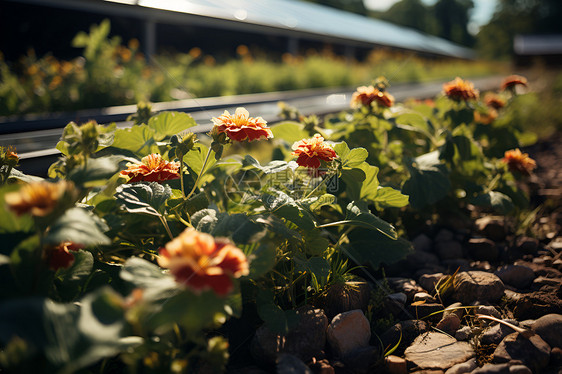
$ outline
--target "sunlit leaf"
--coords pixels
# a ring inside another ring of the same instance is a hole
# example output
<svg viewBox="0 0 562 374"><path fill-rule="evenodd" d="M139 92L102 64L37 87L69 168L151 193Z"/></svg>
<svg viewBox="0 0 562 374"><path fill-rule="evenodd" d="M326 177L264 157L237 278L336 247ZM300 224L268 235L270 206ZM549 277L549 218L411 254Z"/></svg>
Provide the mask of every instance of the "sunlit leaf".
<svg viewBox="0 0 562 374"><path fill-rule="evenodd" d="M144 124L142 125L134 126L130 128L116 130L114 140L112 147L130 151L137 155L140 158L152 153L159 153L155 138L155 130Z"/></svg>
<svg viewBox="0 0 562 374"><path fill-rule="evenodd" d="M102 220L85 209L79 208L72 208L67 211L51 225L49 230L44 239L44 243L56 245L66 241L69 241L87 246L91 245L110 244L110 239L104 233L108 229L106 224Z"/></svg>
<svg viewBox="0 0 562 374"><path fill-rule="evenodd" d="M164 111L150 118L148 122L148 127L154 130L154 137L156 141L162 141L165 137L174 135L189 128L197 125L197 124L191 115L182 112L168 111Z"/></svg>
<svg viewBox="0 0 562 374"><path fill-rule="evenodd" d="M417 210L429 205L433 204L446 196L451 187L448 175L449 173L447 167L439 161L439 152L435 151L415 158L413 163L407 165L410 173L410 177L403 185L402 192L409 195L410 205Z"/></svg>
<svg viewBox="0 0 562 374"><path fill-rule="evenodd" d="M481 194L475 197L470 200L471 203L477 206L490 208L494 209L497 213L502 214L506 214L513 210L514 206L512 201L510 197L500 192L496 191L491 191L486 193Z"/></svg>
<svg viewBox="0 0 562 374"><path fill-rule="evenodd" d="M115 197L120 207L130 213L139 213L159 216L164 214L167 199L173 194L170 186L160 184L156 182L141 182L143 183L127 184L117 187Z"/></svg>

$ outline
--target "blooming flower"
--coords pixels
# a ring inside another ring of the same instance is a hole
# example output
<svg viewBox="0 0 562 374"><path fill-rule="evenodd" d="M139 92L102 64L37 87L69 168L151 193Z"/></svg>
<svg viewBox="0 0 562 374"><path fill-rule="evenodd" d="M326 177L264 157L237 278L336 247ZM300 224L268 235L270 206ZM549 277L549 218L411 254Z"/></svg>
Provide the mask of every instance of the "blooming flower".
<svg viewBox="0 0 562 374"><path fill-rule="evenodd" d="M479 91L475 89L473 83L469 81L456 77L455 80L449 82L444 84L443 88L445 95L452 99L457 101L461 100L468 101L466 100L477 99L479 96Z"/></svg>
<svg viewBox="0 0 562 374"><path fill-rule="evenodd" d="M74 255L70 251L77 251L83 247L82 245L71 242L63 242L57 246L53 246L45 248L44 256L47 262L49 268L56 271L61 268L69 268L74 262Z"/></svg>
<svg viewBox="0 0 562 374"><path fill-rule="evenodd" d="M292 155L297 156L297 164L304 167L314 168L316 169L320 167L322 161L329 162L338 157L337 156L336 152L328 145L324 143L324 138L318 134L315 134L313 138L302 140L294 143L292 147L293 150Z"/></svg>
<svg viewBox="0 0 562 374"><path fill-rule="evenodd" d="M196 290L211 289L219 295L225 295L233 289L232 277L237 278L249 274L249 267L246 257L242 251L226 239L215 239L211 235L199 232L193 229L186 229L176 238L166 244L165 248L160 248L158 261L159 265L170 270L178 282L189 286Z"/></svg>
<svg viewBox="0 0 562 374"><path fill-rule="evenodd" d="M505 152L504 157L502 161L507 164L510 171L514 171L518 172L523 175L530 175L531 171L536 168L536 161L529 157L527 153L523 153L518 149L513 149Z"/></svg>
<svg viewBox="0 0 562 374"><path fill-rule="evenodd" d="M358 87L356 92L352 96L350 104L352 108L357 108L363 106L371 106L372 103L375 102L382 106L387 107L391 107L394 102L394 97L385 91L380 90L371 85L372 86L362 86Z"/></svg>
<svg viewBox="0 0 562 374"><path fill-rule="evenodd" d="M488 124L492 123L498 116L498 112L493 108L488 108L487 112L483 113L476 111L474 113L474 118L475 122L487 125Z"/></svg>
<svg viewBox="0 0 562 374"><path fill-rule="evenodd" d="M150 154L150 155L143 157L140 162L132 163L127 164L128 169L120 172L121 175L128 176L130 177L129 183L140 182L138 181L158 182L180 178L179 171L180 162L169 162L165 160L158 154Z"/></svg>
<svg viewBox="0 0 562 374"><path fill-rule="evenodd" d="M43 217L52 212L66 192L75 190L72 182L62 181L55 183L43 181L28 184L24 186L17 191L5 194L5 201L9 209L19 215L30 213L35 216Z"/></svg>
<svg viewBox="0 0 562 374"><path fill-rule="evenodd" d="M495 109L500 109L505 106L506 102L503 98L496 94L489 92L484 96L484 101L486 105Z"/></svg>
<svg viewBox="0 0 562 374"><path fill-rule="evenodd" d="M15 148L11 146L10 146L5 149L4 159L6 164L13 167L16 166L19 160L19 157L15 150Z"/></svg>
<svg viewBox="0 0 562 374"><path fill-rule="evenodd" d="M273 138L273 134L270 128L267 127L267 122L261 117L250 117L248 111L242 107L238 107L232 116L227 110L220 117L214 117L210 120L214 123L214 126L210 133L219 134L224 133L231 139L239 142L246 140L250 141L257 140L264 138L266 139Z"/></svg>
<svg viewBox="0 0 562 374"><path fill-rule="evenodd" d="M527 86L527 80L525 77L517 75L512 75L505 77L501 84L501 90L512 89L516 87L514 86L520 85Z"/></svg>

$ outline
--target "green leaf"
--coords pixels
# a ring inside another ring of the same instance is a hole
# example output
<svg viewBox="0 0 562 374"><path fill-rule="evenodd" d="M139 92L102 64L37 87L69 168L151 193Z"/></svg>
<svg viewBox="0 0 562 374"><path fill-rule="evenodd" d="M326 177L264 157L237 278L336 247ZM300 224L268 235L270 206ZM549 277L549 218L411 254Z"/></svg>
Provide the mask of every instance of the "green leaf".
<svg viewBox="0 0 562 374"><path fill-rule="evenodd" d="M361 189L366 177L365 173L362 169L356 168L350 169L343 169L342 171L341 178L345 184L347 197L352 200L359 200L361 195Z"/></svg>
<svg viewBox="0 0 562 374"><path fill-rule="evenodd" d="M506 214L514 209L514 205L510 197L500 192L496 191L489 191L491 192L481 194L475 197L470 200L471 204L482 207L493 208L498 214Z"/></svg>
<svg viewBox="0 0 562 374"><path fill-rule="evenodd" d="M399 208L408 205L409 201L409 195L404 195L398 190L394 189L390 187L378 187L375 198L372 200L376 203L381 207L395 207Z"/></svg>
<svg viewBox="0 0 562 374"><path fill-rule="evenodd" d="M277 259L276 256L276 247L269 243L261 245L254 251L250 253L246 253L250 264L250 272L248 276L251 279L256 279L264 275L272 269L276 264Z"/></svg>
<svg viewBox="0 0 562 374"><path fill-rule="evenodd" d="M250 166L259 170L267 174L272 174L284 171L289 168L299 166L295 163L292 164L285 161L279 160L275 160L268 163L267 165L263 166L260 165L259 161L258 161L250 155L246 155L242 162L242 167Z"/></svg>
<svg viewBox="0 0 562 374"><path fill-rule="evenodd" d="M10 173L9 179L16 179L23 182L28 183L39 182L44 180L43 178L31 175L27 175L20 171L16 169L12 169Z"/></svg>
<svg viewBox="0 0 562 374"><path fill-rule="evenodd" d="M208 148L204 145L200 143L197 143L195 148L189 152L185 155L183 160L186 165L198 175L200 174L208 151ZM214 156L216 152L212 151L207 164L206 170L208 170L217 162Z"/></svg>
<svg viewBox="0 0 562 374"><path fill-rule="evenodd" d="M178 291L178 286L172 276L164 272L159 266L148 261L137 257L131 257L124 264L119 274L119 277L130 284L134 288L140 288L144 290L143 298L146 300L162 300L175 295Z"/></svg>
<svg viewBox="0 0 562 374"><path fill-rule="evenodd" d="M304 130L302 125L298 123L294 122L284 122L270 126L275 139L282 139L286 141L290 145L296 142L306 138L310 138L309 134Z"/></svg>
<svg viewBox="0 0 562 374"><path fill-rule="evenodd" d="M85 246L107 244L112 241L103 233L108 230L107 226L102 220L85 209L79 208L73 208L68 210L58 219L53 223L44 239L44 243L56 245L66 241L71 241Z"/></svg>
<svg viewBox="0 0 562 374"><path fill-rule="evenodd" d="M323 206L330 205L334 204L336 200L335 196L331 194L324 194L318 197L313 197L311 202L308 207L313 212L318 212Z"/></svg>
<svg viewBox="0 0 562 374"><path fill-rule="evenodd" d="M392 225L371 213L365 203L361 202L352 202L347 205L346 220L344 221L346 225L352 225L366 228L377 231L385 235L391 239L397 239L397 233Z"/></svg>
<svg viewBox="0 0 562 374"><path fill-rule="evenodd" d="M219 214L217 222L212 232L213 236L230 237L236 243L245 244L253 242L262 238L264 229L263 226L253 221L245 214L234 214L230 215L226 213Z"/></svg>
<svg viewBox="0 0 562 374"><path fill-rule="evenodd" d="M260 289L257 296L256 304L259 317L263 320L268 328L274 333L286 335L289 331L289 330L297 324L299 319L295 311L291 310L283 311L279 306L275 304L273 292L269 290Z"/></svg>
<svg viewBox="0 0 562 374"><path fill-rule="evenodd" d="M404 258L409 253L414 250L410 242L402 238L398 238L394 240L377 232L360 228L352 231L348 236L350 241L349 247L343 247L349 249L344 249L347 255L356 263L369 265L374 269L378 269L381 264L392 264Z"/></svg>
<svg viewBox="0 0 562 374"><path fill-rule="evenodd" d="M320 257L312 257L307 260L306 265L307 269L322 283L321 279L326 281L331 271L331 265L329 261L324 258Z"/></svg>
<svg viewBox="0 0 562 374"><path fill-rule="evenodd" d="M207 233L211 233L218 221L217 215L217 211L212 209L203 209L193 214L191 218L191 222L194 228L198 231Z"/></svg>
<svg viewBox="0 0 562 374"><path fill-rule="evenodd" d="M421 132L425 134L430 130L427 122L425 118L419 114L415 113L404 113L397 116L395 120L398 125L403 125L402 129L403 128L408 130ZM408 126L412 128L410 129L403 126Z"/></svg>
<svg viewBox="0 0 562 374"><path fill-rule="evenodd" d="M301 230L309 230L314 228L315 224L312 216L298 205L290 196L280 191L273 191L273 194L262 194L261 199L265 208L277 216L290 221L297 225Z"/></svg>
<svg viewBox="0 0 562 374"><path fill-rule="evenodd" d="M71 173L69 174L68 179L80 186L89 187L102 186L107 184L107 179L111 178L116 173L121 170L120 163L126 159L122 156L115 155L111 156L96 158L89 158L87 165L73 169Z"/></svg>
<svg viewBox="0 0 562 374"><path fill-rule="evenodd" d="M379 168L368 164L364 163L359 167L365 174L365 179L361 183L361 188L359 198L362 199L373 201L377 198L378 194L379 184L378 176Z"/></svg>
<svg viewBox="0 0 562 374"><path fill-rule="evenodd" d="M138 213L159 216L163 215L165 211L167 199L172 195L172 188L168 185L162 185L156 182L142 182L140 183L120 185L116 190L115 196L119 205L125 210L130 213Z"/></svg>
<svg viewBox="0 0 562 374"><path fill-rule="evenodd" d="M140 157L143 157L152 153L160 153L155 138L155 130L143 124L143 125L134 126L130 128L116 130L114 140L112 147L130 151Z"/></svg>
<svg viewBox="0 0 562 374"><path fill-rule="evenodd" d="M197 125L197 124L191 115L182 112L166 111L158 114L150 118L148 122L148 127L154 130L154 137L156 141L162 141L165 137L174 135L180 132Z"/></svg>
<svg viewBox="0 0 562 374"><path fill-rule="evenodd" d="M410 204L414 209L420 209L428 205L433 204L446 196L451 187L448 170L446 166L440 162L438 150L415 158L413 164L407 164L410 173L410 177L404 184L401 191L409 196Z"/></svg>
<svg viewBox="0 0 562 374"><path fill-rule="evenodd" d="M72 252L74 259L73 265L66 269L62 268L57 271L56 276L57 292L63 300L72 301L78 294L80 290L92 273L94 261L92 253L87 251L79 250L80 251Z"/></svg>
<svg viewBox="0 0 562 374"><path fill-rule="evenodd" d="M304 252L309 255L316 256L322 256L328 247L330 242L325 237L321 236L321 231L317 229L315 230L307 231L304 237Z"/></svg>
<svg viewBox="0 0 562 374"><path fill-rule="evenodd" d="M348 146L345 142L341 142L334 145L334 150L337 154L341 163L343 168L354 168L360 166L365 160L368 156L368 151L364 148L355 148L350 150Z"/></svg>

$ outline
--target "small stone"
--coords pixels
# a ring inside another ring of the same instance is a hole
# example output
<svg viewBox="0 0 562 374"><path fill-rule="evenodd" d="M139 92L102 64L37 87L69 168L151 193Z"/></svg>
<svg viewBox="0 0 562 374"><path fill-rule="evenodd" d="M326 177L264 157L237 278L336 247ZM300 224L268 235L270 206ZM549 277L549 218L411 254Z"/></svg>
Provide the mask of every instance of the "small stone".
<svg viewBox="0 0 562 374"><path fill-rule="evenodd" d="M283 353L279 355L277 362L277 374L292 374L297 373L308 374L312 374L312 371L306 366L304 362L297 357L291 354Z"/></svg>
<svg viewBox="0 0 562 374"><path fill-rule="evenodd" d="M550 362L548 362L552 365L557 365L561 367L562 367L562 348L558 347L553 347L555 348L552 348L550 356Z"/></svg>
<svg viewBox="0 0 562 374"><path fill-rule="evenodd" d="M483 332L480 339L481 343L485 345L494 344L499 344L506 336L511 334L515 332L512 328L504 324L499 323L490 327ZM503 320L516 326L518 325L517 321L513 320Z"/></svg>
<svg viewBox="0 0 562 374"><path fill-rule="evenodd" d="M386 372L389 374L406 374L408 373L407 366L407 361L403 358L396 356L392 355L388 355L390 356L385 357L385 364Z"/></svg>
<svg viewBox="0 0 562 374"><path fill-rule="evenodd" d="M309 366L315 374L335 374L335 370L334 368L327 359L324 359L316 361L315 362L309 365Z"/></svg>
<svg viewBox="0 0 562 374"><path fill-rule="evenodd" d="M549 314L539 318L535 321L531 327L540 337L552 347L557 347L562 348L562 314Z"/></svg>
<svg viewBox="0 0 562 374"><path fill-rule="evenodd" d="M472 333L472 327L468 326L464 326L462 327L456 331L455 336L456 339L460 341L466 341L471 337Z"/></svg>
<svg viewBox="0 0 562 374"><path fill-rule="evenodd" d="M465 313L465 307L464 309L462 303L458 302L456 302L451 304L445 308L444 315L447 315L452 313L456 314L459 318L460 319L462 319Z"/></svg>
<svg viewBox="0 0 562 374"><path fill-rule="evenodd" d="M439 230L439 231L435 236L434 238L435 242L444 242L453 240L454 236L454 232L448 229L444 228L443 228Z"/></svg>
<svg viewBox="0 0 562 374"><path fill-rule="evenodd" d="M522 236L517 238L515 244L515 248L523 254L530 254L532 255L536 254L539 247L539 241L535 238L528 237L526 236Z"/></svg>
<svg viewBox="0 0 562 374"><path fill-rule="evenodd" d="M444 275L443 273L437 273L433 274L425 274L421 276L420 277L418 281L419 285L425 290L430 293L433 293L435 290L435 286L437 283Z"/></svg>
<svg viewBox="0 0 562 374"><path fill-rule="evenodd" d="M426 303L422 304L416 305L411 305L409 308L410 313L418 319L428 319L433 322L438 322L442 316L441 312L445 309L442 304L434 303L432 304Z"/></svg>
<svg viewBox="0 0 562 374"><path fill-rule="evenodd" d="M439 265L439 258L435 254L427 252L421 251L415 251L408 254L406 258L406 261L410 269L416 270L425 267L429 265Z"/></svg>
<svg viewBox="0 0 562 374"><path fill-rule="evenodd" d="M484 365L480 368L478 368L472 371L471 374L509 374L510 363L496 364L489 363Z"/></svg>
<svg viewBox="0 0 562 374"><path fill-rule="evenodd" d="M555 291L561 287L562 285L562 279L552 278L548 278L543 276L539 276L533 280L533 289L537 289L539 290L545 288L544 290L547 292L550 291Z"/></svg>
<svg viewBox="0 0 562 374"><path fill-rule="evenodd" d="M466 342L458 342L456 339L444 334L433 332L418 336L410 346L406 349L405 354L406 360L411 362L423 369L434 369L445 370L458 363L466 362L470 358L474 357L475 353L471 345Z"/></svg>
<svg viewBox="0 0 562 374"><path fill-rule="evenodd" d="M464 304L470 304L475 301L488 301L492 302L499 301L504 294L505 288L502 282L496 275L485 272L477 271L471 271L467 272L461 272L455 277L454 298Z"/></svg>
<svg viewBox="0 0 562 374"><path fill-rule="evenodd" d="M439 330L451 335L454 335L460 326L461 322L460 318L456 315L456 314L452 313L445 316L437 323L436 328Z"/></svg>
<svg viewBox="0 0 562 374"><path fill-rule="evenodd" d="M475 261L471 263L470 262L471 270L484 271L490 271L492 268L489 262L487 261Z"/></svg>
<svg viewBox="0 0 562 374"><path fill-rule="evenodd" d="M496 261L499 257L500 252L498 248L492 240L485 238L470 238L466 245L468 254L472 259L482 261Z"/></svg>
<svg viewBox="0 0 562 374"><path fill-rule="evenodd" d="M458 259L463 257L463 251L462 246L459 242L454 240L448 241L440 241L435 243L435 251L439 258L442 260Z"/></svg>
<svg viewBox="0 0 562 374"><path fill-rule="evenodd" d="M353 310L347 312L341 313L335 316L327 329L327 340L335 355L342 358L353 351L359 348L368 346L371 334L369 321L361 310Z"/></svg>
<svg viewBox="0 0 562 374"><path fill-rule="evenodd" d="M476 314L481 314L495 317L499 319L501 319L501 315L495 307L487 305L479 305L476 309Z"/></svg>
<svg viewBox="0 0 562 374"><path fill-rule="evenodd" d="M363 279L358 277L358 278L354 280L354 284L350 285L346 283L336 283L328 287L326 292L325 292L318 298L316 306L324 310L329 321L336 315L340 313L352 310L359 309L366 311L368 306L371 290L369 284Z"/></svg>
<svg viewBox="0 0 562 374"><path fill-rule="evenodd" d="M413 300L413 296L418 292L423 291L423 288L417 284L415 280L408 278L400 278L397 277L393 278L387 278L386 280L390 288L396 292L401 292L407 295L407 302L411 302Z"/></svg>
<svg viewBox="0 0 562 374"><path fill-rule="evenodd" d="M446 374L463 374L472 372L472 371L478 367L477 360L474 358L471 359L465 362L457 364L448 369L445 373Z"/></svg>
<svg viewBox="0 0 562 374"><path fill-rule="evenodd" d="M415 294L413 300L415 302L424 301L428 303L435 303L437 300L432 296L426 292L419 292Z"/></svg>
<svg viewBox="0 0 562 374"><path fill-rule="evenodd" d="M488 216L477 219L475 223L477 227L482 233L484 236L496 242L504 240L506 236L507 232L506 226L503 218L499 218Z"/></svg>
<svg viewBox="0 0 562 374"><path fill-rule="evenodd" d="M378 363L381 357L381 353L379 348L372 346L358 348L347 354L343 360L346 365L346 367L354 372L359 374L372 372L372 368Z"/></svg>
<svg viewBox="0 0 562 374"><path fill-rule="evenodd" d="M548 365L550 354L550 346L538 335L534 335L527 338L516 332L505 337L497 347L493 354L493 363L506 363L512 360L518 360L535 372L539 372Z"/></svg>
<svg viewBox="0 0 562 374"><path fill-rule="evenodd" d="M510 366L509 371L510 374L532 374L532 372L527 366L521 365L512 365L514 366Z"/></svg>
<svg viewBox="0 0 562 374"><path fill-rule="evenodd" d="M506 265L499 268L494 274L498 276L504 284L510 285L518 289L525 289L529 287L532 283L535 278L535 274L533 270L527 266L519 265Z"/></svg>
<svg viewBox="0 0 562 374"><path fill-rule="evenodd" d="M406 320L397 323L385 331L380 337L383 347L391 347L400 342L400 347L407 347L413 342L416 337L428 331L428 325L426 322L419 320Z"/></svg>
<svg viewBox="0 0 562 374"><path fill-rule="evenodd" d="M433 245L433 241L430 237L425 234L421 234L417 235L411 242L415 250L418 251L431 252Z"/></svg>
<svg viewBox="0 0 562 374"><path fill-rule="evenodd" d="M548 314L562 314L562 301L559 296L550 292L539 292L541 291L524 294L521 294L515 299L510 300L509 304L513 311L514 316L517 320L528 319L535 319Z"/></svg>

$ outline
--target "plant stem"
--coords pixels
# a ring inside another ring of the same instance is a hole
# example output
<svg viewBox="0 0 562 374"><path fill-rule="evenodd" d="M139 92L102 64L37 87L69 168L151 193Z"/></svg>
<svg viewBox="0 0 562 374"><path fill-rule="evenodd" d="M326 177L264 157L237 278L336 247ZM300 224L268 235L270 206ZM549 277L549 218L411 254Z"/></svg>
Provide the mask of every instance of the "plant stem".
<svg viewBox="0 0 562 374"><path fill-rule="evenodd" d="M182 195L185 199L185 193L183 176L183 159L184 155L182 154L180 154L180 182Z"/></svg>
<svg viewBox="0 0 562 374"><path fill-rule="evenodd" d="M329 177L328 175L326 178L322 179L322 181L311 191L303 198L305 199L311 196L321 185L325 184Z"/></svg>
<svg viewBox="0 0 562 374"><path fill-rule="evenodd" d="M209 148L203 164L200 172L198 175L192 190L190 192L187 196L186 199L189 199L193 194L197 188L199 181L201 177L204 173L212 150L213 149Z"/></svg>
<svg viewBox="0 0 562 374"><path fill-rule="evenodd" d="M168 225L165 219L162 215L160 215L158 216L171 240L175 239L174 238Z"/></svg>

